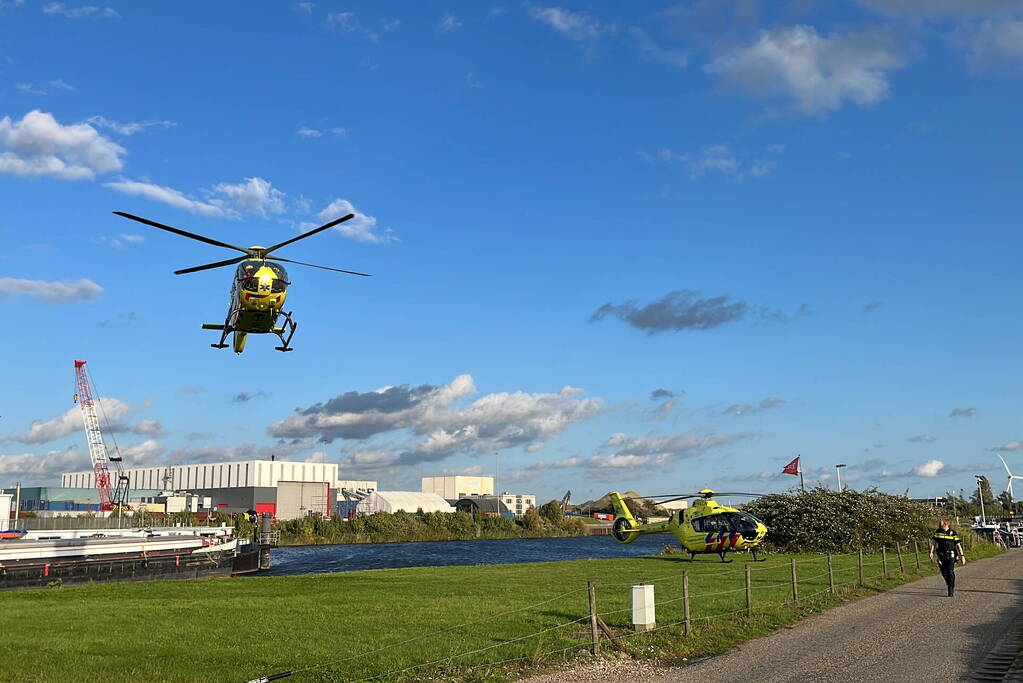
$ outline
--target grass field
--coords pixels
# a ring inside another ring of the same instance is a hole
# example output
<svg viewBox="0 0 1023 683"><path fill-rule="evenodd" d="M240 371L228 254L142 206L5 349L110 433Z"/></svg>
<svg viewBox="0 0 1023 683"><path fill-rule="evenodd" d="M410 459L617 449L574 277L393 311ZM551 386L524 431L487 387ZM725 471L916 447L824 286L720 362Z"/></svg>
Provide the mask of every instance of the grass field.
<svg viewBox="0 0 1023 683"><path fill-rule="evenodd" d="M676 661L716 652L855 595L879 590L917 576L912 552L905 555L906 579L899 575L897 558L888 554L889 579L882 579L880 554L864 556L869 587L831 596L823 555L772 556L766 562L751 564L755 615L745 617L744 556L727 565L705 556L692 563L680 556L470 567L414 568L300 576L112 584L1 593L0 680L55 681L102 679L154 681L243 681L287 670L297 672L289 681L425 680L503 681L535 669L590 657L586 581L596 582L598 610L606 623L620 632L629 655ZM640 636L630 632L629 586L642 581L656 585L658 631ZM694 634L682 636L681 574L688 569ZM858 562L854 556L835 556L835 583L855 586ZM790 558L796 557L800 603L791 603ZM991 546L982 546L971 553L975 558L995 553ZM934 572L922 553L923 573ZM614 651L605 639L603 651Z"/></svg>

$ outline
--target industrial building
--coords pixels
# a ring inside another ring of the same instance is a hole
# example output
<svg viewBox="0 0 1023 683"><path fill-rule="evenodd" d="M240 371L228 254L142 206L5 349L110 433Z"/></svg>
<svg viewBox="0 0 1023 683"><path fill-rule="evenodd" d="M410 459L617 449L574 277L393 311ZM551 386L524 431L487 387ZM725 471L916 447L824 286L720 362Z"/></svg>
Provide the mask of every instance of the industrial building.
<svg viewBox="0 0 1023 683"><path fill-rule="evenodd" d="M530 508L536 507L536 496L531 494L513 494L506 492L502 492L499 496L500 500L505 507L517 517L521 517Z"/></svg>
<svg viewBox="0 0 1023 683"><path fill-rule="evenodd" d="M20 495L15 498L20 500L20 512L39 512L50 511L62 513L86 511L93 512L100 510L100 500L97 488L27 487L21 487ZM161 492L157 490L138 490L131 492L130 500L137 500L145 496L155 496ZM15 488L0 490L4 494L16 494Z"/></svg>
<svg viewBox="0 0 1023 683"><path fill-rule="evenodd" d="M426 493L434 493L449 501L453 501L470 496L481 495L494 495L494 478L486 476L469 476L453 475L451 476L421 477L421 492Z"/></svg>
<svg viewBox="0 0 1023 683"><path fill-rule="evenodd" d="M375 491L358 502L357 507L358 514L372 514L378 512L386 512L391 513L402 511L413 513L421 510L425 512L455 512L454 507L438 494L430 493L391 491L387 492Z"/></svg>
<svg viewBox="0 0 1023 683"><path fill-rule="evenodd" d="M494 477L484 476L446 475L448 476L421 477L421 488L423 493L436 493L453 505L457 505L461 500L493 497L500 499L501 506L489 503L484 504L485 510L479 510L480 506L469 503L463 505L467 508L477 508L473 511L487 514L510 514L519 518L531 507L536 507L536 496L529 494L512 494L505 491L496 497L494 493Z"/></svg>
<svg viewBox="0 0 1023 683"><path fill-rule="evenodd" d="M354 481L338 480L338 464L263 460L132 468L125 468L123 474L127 476L131 497L165 498L168 493L192 493L201 498L209 497L213 508L228 513L236 513L254 510L258 513L268 512L283 520L315 515L330 517L334 512L339 490L344 489L374 491L377 485L375 481ZM95 474L90 471L61 474L62 487L66 489L91 489L95 496ZM189 500L188 509L194 505Z"/></svg>
<svg viewBox="0 0 1023 683"><path fill-rule="evenodd" d="M456 510L470 515L474 520L480 517L513 517L514 515L499 499L497 496L473 496L460 499L454 504Z"/></svg>

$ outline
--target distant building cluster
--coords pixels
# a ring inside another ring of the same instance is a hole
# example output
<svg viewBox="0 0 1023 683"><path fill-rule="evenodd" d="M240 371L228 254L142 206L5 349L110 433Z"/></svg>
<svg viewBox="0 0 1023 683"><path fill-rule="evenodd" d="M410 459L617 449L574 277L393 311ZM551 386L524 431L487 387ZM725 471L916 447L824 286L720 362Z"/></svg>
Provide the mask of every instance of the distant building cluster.
<svg viewBox="0 0 1023 683"><path fill-rule="evenodd" d="M273 459L131 468L124 469L129 489L129 503L133 508L158 513L190 512L197 513L269 513L280 521L311 516L330 517L337 515L344 517L381 512L446 512L463 511L473 516L520 517L536 505L536 495L505 492L495 494L494 477L453 475L421 477L421 491L380 491L375 480L340 480L338 464L281 461ZM25 487L20 491L20 509L44 516L96 513L100 508L94 471L62 473L60 487Z"/></svg>

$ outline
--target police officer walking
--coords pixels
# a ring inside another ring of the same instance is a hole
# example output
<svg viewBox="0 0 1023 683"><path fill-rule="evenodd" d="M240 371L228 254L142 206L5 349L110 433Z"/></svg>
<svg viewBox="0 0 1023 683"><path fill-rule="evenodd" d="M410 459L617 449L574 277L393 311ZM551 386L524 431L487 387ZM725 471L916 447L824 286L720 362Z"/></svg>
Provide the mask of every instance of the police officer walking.
<svg viewBox="0 0 1023 683"><path fill-rule="evenodd" d="M946 583L949 597L954 597L955 581L954 569L957 558L964 566L966 562L959 536L954 530L950 528L948 519L942 517L939 527L935 531L932 537L929 555L932 561L937 557L937 563Z"/></svg>

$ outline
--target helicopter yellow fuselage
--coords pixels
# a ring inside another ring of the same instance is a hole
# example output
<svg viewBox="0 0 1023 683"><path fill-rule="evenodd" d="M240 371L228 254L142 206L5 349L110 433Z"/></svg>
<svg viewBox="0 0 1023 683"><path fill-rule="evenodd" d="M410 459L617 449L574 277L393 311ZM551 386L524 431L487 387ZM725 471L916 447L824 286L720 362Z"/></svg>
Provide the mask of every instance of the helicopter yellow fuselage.
<svg viewBox="0 0 1023 683"><path fill-rule="evenodd" d="M619 493L615 492L609 495L616 514L614 537L621 543L630 543L642 535L654 533L671 533L690 554L710 553L721 554L731 551L756 549L767 535L767 527L754 517L735 508L720 505L708 497L695 500L693 506L672 512L667 521L649 524L638 524Z"/></svg>
<svg viewBox="0 0 1023 683"><path fill-rule="evenodd" d="M287 298L288 281L286 272L282 266L262 259L250 258L240 263L237 268L231 291L228 314L224 325L203 324L204 329L226 329L233 333L233 350L239 354L243 352L248 334L279 333L278 320Z"/></svg>

